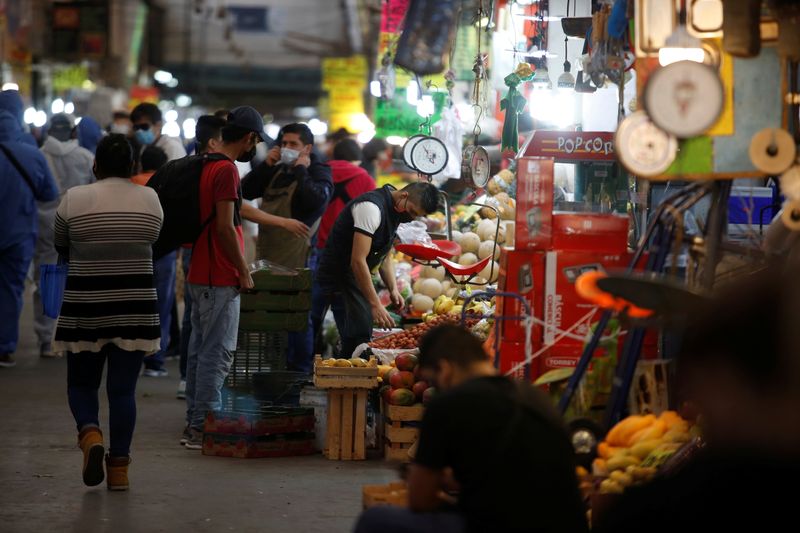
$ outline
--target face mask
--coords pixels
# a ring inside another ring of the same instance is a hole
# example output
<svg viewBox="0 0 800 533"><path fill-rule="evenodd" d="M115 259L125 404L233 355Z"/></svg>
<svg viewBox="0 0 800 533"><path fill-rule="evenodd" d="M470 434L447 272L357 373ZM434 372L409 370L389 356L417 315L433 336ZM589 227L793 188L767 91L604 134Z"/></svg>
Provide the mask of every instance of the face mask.
<svg viewBox="0 0 800 533"><path fill-rule="evenodd" d="M409 223L415 220L415 219L410 213L406 212L401 212L403 213L399 213L399 219L401 223Z"/></svg>
<svg viewBox="0 0 800 533"><path fill-rule="evenodd" d="M135 136L138 142L143 145L148 145L152 144L155 140L155 133L151 130L138 130L135 132Z"/></svg>
<svg viewBox="0 0 800 533"><path fill-rule="evenodd" d="M256 146L254 145L250 150L240 155L236 160L243 163L249 162L253 159L256 154Z"/></svg>
<svg viewBox="0 0 800 533"><path fill-rule="evenodd" d="M281 158L280 162L287 165L291 165L295 163L295 161L299 158L300 152L289 148L281 148Z"/></svg>
<svg viewBox="0 0 800 533"><path fill-rule="evenodd" d="M110 129L111 133L127 135L130 131L130 126L127 124L122 124L112 123Z"/></svg>

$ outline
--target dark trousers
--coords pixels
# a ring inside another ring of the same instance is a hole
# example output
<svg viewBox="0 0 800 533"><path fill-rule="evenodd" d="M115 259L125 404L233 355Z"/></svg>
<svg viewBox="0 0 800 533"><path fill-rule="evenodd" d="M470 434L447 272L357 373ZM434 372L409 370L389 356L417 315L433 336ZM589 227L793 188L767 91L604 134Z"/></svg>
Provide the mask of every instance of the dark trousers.
<svg viewBox="0 0 800 533"><path fill-rule="evenodd" d="M179 358L180 379L185 382L187 373L187 362L189 346L192 330L191 318L193 302L187 281L184 286L184 312L181 327L180 337ZM192 256L192 248L184 248L181 250L182 258L182 266L184 274L184 280L187 280Z"/></svg>
<svg viewBox="0 0 800 533"><path fill-rule="evenodd" d="M355 533L461 533L465 531L465 524L461 515L451 512L425 513L415 513L403 508L388 506L378 506L366 510L360 517L354 530Z"/></svg>
<svg viewBox="0 0 800 533"><path fill-rule="evenodd" d="M23 304L23 295L26 275L33 257L36 240L34 234L28 239L0 250L0 354L12 353L16 350L19 336L19 321ZM39 272L33 274L38 278Z"/></svg>
<svg viewBox="0 0 800 533"><path fill-rule="evenodd" d="M340 297L344 305L344 314L343 327L337 322L342 343L342 350L341 357L346 358L351 357L354 351L358 346L371 340L373 325L372 311L368 301L359 288L352 272L348 272L337 280L331 280L325 279L321 280L321 288L326 297L328 306ZM324 316L327 311L327 306L320 315Z"/></svg>
<svg viewBox="0 0 800 533"><path fill-rule="evenodd" d="M99 406L98 391L102 380L105 363L108 362L106 385L109 407L110 446L109 455L116 457L124 457L129 455L136 417L135 389L144 356L142 352L131 352L123 350L112 344L108 344L98 353L88 352L68 353L68 398L70 407L79 431L86 426L99 426Z"/></svg>

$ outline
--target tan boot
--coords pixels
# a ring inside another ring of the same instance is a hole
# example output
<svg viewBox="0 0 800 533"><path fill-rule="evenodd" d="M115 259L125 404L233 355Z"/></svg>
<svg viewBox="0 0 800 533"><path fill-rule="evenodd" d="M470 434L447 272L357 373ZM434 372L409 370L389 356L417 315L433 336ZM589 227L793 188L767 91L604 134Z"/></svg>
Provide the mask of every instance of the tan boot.
<svg viewBox="0 0 800 533"><path fill-rule="evenodd" d="M79 434L79 446L83 452L83 481L88 486L95 486L101 483L104 478L103 463L104 451L102 433L98 427L90 426L82 429Z"/></svg>
<svg viewBox="0 0 800 533"><path fill-rule="evenodd" d="M108 490L115 491L125 491L129 489L128 471L128 467L131 462L130 456L122 457L116 457L106 456L107 484Z"/></svg>

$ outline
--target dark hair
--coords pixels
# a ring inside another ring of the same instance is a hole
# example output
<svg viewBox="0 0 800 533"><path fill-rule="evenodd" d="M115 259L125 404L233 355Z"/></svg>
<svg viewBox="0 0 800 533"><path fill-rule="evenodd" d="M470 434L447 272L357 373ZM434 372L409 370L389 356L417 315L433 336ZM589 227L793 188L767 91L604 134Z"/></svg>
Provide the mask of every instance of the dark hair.
<svg viewBox="0 0 800 533"><path fill-rule="evenodd" d="M225 120L227 120L227 116L229 115L230 111L227 109L222 108L217 110L212 115L216 117Z"/></svg>
<svg viewBox="0 0 800 533"><path fill-rule="evenodd" d="M711 371L718 366L725 366L735 371L757 390L769 390L792 381L796 384L800 375L796 362L797 343L800 332L795 324L800 302L800 284L789 275L771 269L750 275L730 285L722 291L707 305L689 315L688 321L690 325L685 332L678 363L680 375L684 377L693 370Z"/></svg>
<svg viewBox="0 0 800 533"><path fill-rule="evenodd" d="M416 182L408 185L401 190L409 193L410 200L420 207L426 214L434 213L438 208L439 198L438 189L430 183Z"/></svg>
<svg viewBox="0 0 800 533"><path fill-rule="evenodd" d="M206 150L211 139L219 137L222 129L226 123L226 119L211 115L203 115L198 118L196 126L196 138L198 145L198 152L202 152Z"/></svg>
<svg viewBox="0 0 800 533"><path fill-rule="evenodd" d="M440 361L445 360L455 365L465 368L477 362L489 360L479 339L467 330L459 326L448 324L444 324L432 329L421 338L419 346L419 367L434 369L438 368Z"/></svg>
<svg viewBox="0 0 800 533"><path fill-rule="evenodd" d="M387 149L389 145L384 139L379 138L375 137L365 144L363 148L364 160L367 161L371 161L377 158L379 154Z"/></svg>
<svg viewBox="0 0 800 533"><path fill-rule="evenodd" d="M113 118L114 120L119 119L130 119L130 116L128 112L124 111L114 111L113 114Z"/></svg>
<svg viewBox="0 0 800 533"><path fill-rule="evenodd" d="M140 156L141 168L143 172L155 171L162 167L167 161L167 156L165 150L153 145L147 145Z"/></svg>
<svg viewBox="0 0 800 533"><path fill-rule="evenodd" d="M326 136L326 140L336 143L349 138L351 135L349 131L345 127L340 127L340 128Z"/></svg>
<svg viewBox="0 0 800 533"><path fill-rule="evenodd" d="M120 134L111 134L102 138L97 146L95 162L97 175L98 179L113 177L130 178L134 160L133 148L124 135Z"/></svg>
<svg viewBox="0 0 800 533"><path fill-rule="evenodd" d="M148 119L154 125L162 121L162 114L159 108L154 104L146 102L137 105L131 112L130 119L134 124L144 118Z"/></svg>
<svg viewBox="0 0 800 533"><path fill-rule="evenodd" d="M306 124L298 123L292 123L283 127L281 131L281 136L287 133L298 134L302 143L305 145L314 145L314 136L309 128Z"/></svg>
<svg viewBox="0 0 800 533"><path fill-rule="evenodd" d="M238 126L225 124L221 129L222 142L228 144L238 142L248 135L255 133L252 131Z"/></svg>
<svg viewBox="0 0 800 533"><path fill-rule="evenodd" d="M335 144L333 151L333 160L354 161L361 161L363 157L363 153L360 147L356 141L352 139L344 139Z"/></svg>

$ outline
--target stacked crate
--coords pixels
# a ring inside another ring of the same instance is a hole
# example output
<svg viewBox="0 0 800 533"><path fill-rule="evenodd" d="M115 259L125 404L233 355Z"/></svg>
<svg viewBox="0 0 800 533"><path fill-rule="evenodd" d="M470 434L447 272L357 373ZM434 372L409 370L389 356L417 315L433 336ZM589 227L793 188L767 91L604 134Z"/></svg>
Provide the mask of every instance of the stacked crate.
<svg viewBox="0 0 800 533"><path fill-rule="evenodd" d="M206 415L204 427L203 455L245 458L278 457L306 455L314 454L314 410L309 408L286 408L262 407L257 409L210 412Z"/></svg>
<svg viewBox="0 0 800 533"><path fill-rule="evenodd" d="M409 452L419 436L419 427L424 411L422 403L411 406L397 406L384 403L383 408L384 418L385 458L389 460L406 462L410 461Z"/></svg>

